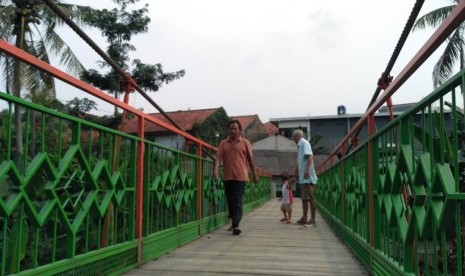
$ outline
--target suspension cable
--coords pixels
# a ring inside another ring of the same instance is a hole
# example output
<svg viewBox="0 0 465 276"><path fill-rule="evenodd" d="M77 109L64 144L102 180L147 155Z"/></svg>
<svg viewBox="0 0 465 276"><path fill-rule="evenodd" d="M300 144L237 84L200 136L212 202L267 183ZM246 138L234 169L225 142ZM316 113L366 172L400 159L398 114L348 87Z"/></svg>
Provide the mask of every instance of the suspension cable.
<svg viewBox="0 0 465 276"><path fill-rule="evenodd" d="M377 99L381 91L381 90L385 90L392 80L392 76L390 76L391 71L400 53L402 48L405 43L418 16L422 6L425 0L417 0L414 5L395 48L393 52L385 70L378 81L377 87L367 108L367 112L371 106ZM358 141L358 135L360 134L361 128L359 128L352 139L354 142ZM350 143L345 154L349 153L352 147L352 143Z"/></svg>
<svg viewBox="0 0 465 276"><path fill-rule="evenodd" d="M424 2L424 0L417 0L406 23L399 39L385 70L382 74L380 80L367 109L375 102L379 95L382 90L386 88L379 84L385 83L382 79L387 78L393 79L389 75L400 53L402 48L406 41L408 36L409 35ZM389 81L388 85L391 82Z"/></svg>

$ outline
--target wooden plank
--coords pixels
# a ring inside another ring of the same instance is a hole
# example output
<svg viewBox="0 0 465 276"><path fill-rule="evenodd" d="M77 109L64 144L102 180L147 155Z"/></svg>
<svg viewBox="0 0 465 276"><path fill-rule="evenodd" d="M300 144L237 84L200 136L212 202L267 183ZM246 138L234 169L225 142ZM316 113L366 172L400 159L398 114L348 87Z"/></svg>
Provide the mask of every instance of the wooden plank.
<svg viewBox="0 0 465 276"><path fill-rule="evenodd" d="M133 276L138 275L174 276L203 275L211 276L216 275L302 275L369 275L367 271L349 250L330 229L317 213L317 227L286 224L279 221L282 216L280 209L280 202L272 199L261 207L245 216L240 227L242 231L241 236L233 236L227 229L229 225L205 235L193 242L125 274ZM301 217L302 211L300 199L296 198L294 205L293 221Z"/></svg>

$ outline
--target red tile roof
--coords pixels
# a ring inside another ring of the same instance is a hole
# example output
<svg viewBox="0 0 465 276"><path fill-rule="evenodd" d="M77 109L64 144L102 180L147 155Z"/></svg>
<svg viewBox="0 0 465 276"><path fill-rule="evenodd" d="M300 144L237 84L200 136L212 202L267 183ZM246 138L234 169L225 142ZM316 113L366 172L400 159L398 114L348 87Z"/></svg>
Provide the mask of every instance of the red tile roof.
<svg viewBox="0 0 465 276"><path fill-rule="evenodd" d="M264 124L264 126L267 132L270 136L278 134L279 130L278 127L276 127L273 123L269 122L268 122Z"/></svg>
<svg viewBox="0 0 465 276"><path fill-rule="evenodd" d="M256 119L258 118L258 115L244 115L242 116L233 116L232 119L237 120L240 122L243 130L247 129L250 124Z"/></svg>
<svg viewBox="0 0 465 276"><path fill-rule="evenodd" d="M195 123L200 123L202 122L218 110L218 108L213 108L211 109L189 110L185 111L165 112L170 118L174 121L185 131L190 131ZM125 128L125 132L129 133L133 133L137 132L137 118L133 118L128 121ZM145 132L152 132L165 131L165 129L157 125L150 123L149 125L146 121L145 126ZM158 119L171 125L171 123L160 113L155 113L151 114L148 114Z"/></svg>

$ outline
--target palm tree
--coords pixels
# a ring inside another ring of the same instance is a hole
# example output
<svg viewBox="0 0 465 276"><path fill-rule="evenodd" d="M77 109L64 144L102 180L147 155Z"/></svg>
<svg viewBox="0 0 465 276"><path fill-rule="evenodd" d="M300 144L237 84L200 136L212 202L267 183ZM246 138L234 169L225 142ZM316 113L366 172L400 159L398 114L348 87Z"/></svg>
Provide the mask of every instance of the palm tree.
<svg viewBox="0 0 465 276"><path fill-rule="evenodd" d="M55 31L55 27L63 24L62 20L41 0L0 0L0 38L33 55L50 64L50 55L60 57L60 63L66 66L70 74L78 75L84 68L69 47ZM54 77L44 73L32 66L27 65L8 56L0 54L0 65L3 69L6 91L17 97L21 97L22 92L27 91L30 99L39 99L54 100L56 95ZM23 146L21 120L21 109L19 105L15 105L14 110L15 122L16 162L20 171L22 168ZM64 4L57 1L63 12L73 19L81 21L81 11L83 7L75 5ZM34 148L30 147L32 153Z"/></svg>
<svg viewBox="0 0 465 276"><path fill-rule="evenodd" d="M41 0L0 0L0 16L2 19L0 22L0 38L33 55L49 63L51 55L60 57L60 62L67 67L70 74L78 75L84 68L72 51L55 30L57 26L64 24ZM5 80L8 87L11 87L15 96L21 96L21 89L32 92L48 92L51 97L55 98L55 90L53 78L44 74L32 67L16 62L9 57L1 56L0 63L5 73ZM57 3L67 15L73 19L81 22L81 12L83 7L76 5ZM18 88L14 86L16 77L19 73L22 77L22 81Z"/></svg>
<svg viewBox="0 0 465 276"><path fill-rule="evenodd" d="M41 0L0 0L0 39L8 42L48 63L51 55L60 57L61 64L66 66L69 73L76 75L83 71L83 66L68 46L54 29L64 23ZM20 98L26 90L31 99L38 98L43 98L54 99L56 95L55 92L55 85L53 77L40 71L33 67L17 61L8 56L0 54L0 66L2 67L6 90L15 96ZM21 108L16 104L15 109L16 149L17 157L20 158L23 154L22 130L21 125ZM63 12L71 18L81 22L81 12L83 7L75 5L61 3L57 1Z"/></svg>
<svg viewBox="0 0 465 276"><path fill-rule="evenodd" d="M464 39L465 23L462 23L447 40L447 44L444 51L435 65L433 71L433 84L435 88L439 86L447 80L453 73L457 61L459 61L460 69L464 68ZM419 29L424 29L427 27L431 27L436 28L444 21L459 2L461 0L451 0L454 4L436 9L426 14L417 20L413 27L412 32Z"/></svg>

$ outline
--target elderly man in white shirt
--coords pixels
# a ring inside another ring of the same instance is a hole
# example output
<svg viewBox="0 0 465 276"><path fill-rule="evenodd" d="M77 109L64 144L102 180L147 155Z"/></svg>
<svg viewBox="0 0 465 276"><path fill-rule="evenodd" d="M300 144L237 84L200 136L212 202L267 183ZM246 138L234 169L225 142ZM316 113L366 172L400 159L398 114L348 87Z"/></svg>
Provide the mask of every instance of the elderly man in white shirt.
<svg viewBox="0 0 465 276"><path fill-rule="evenodd" d="M299 181L301 190L300 196L302 201L303 215L301 219L297 221L298 224L305 225L312 225L316 226L315 220L316 208L314 198L314 187L317 183L317 178L314 166L312 149L310 143L303 137L304 135L301 130L297 129L298 130L294 130L292 138L297 145L298 150L297 157L297 167L294 173L294 177L298 176ZM311 219L307 221L309 207L310 207Z"/></svg>

